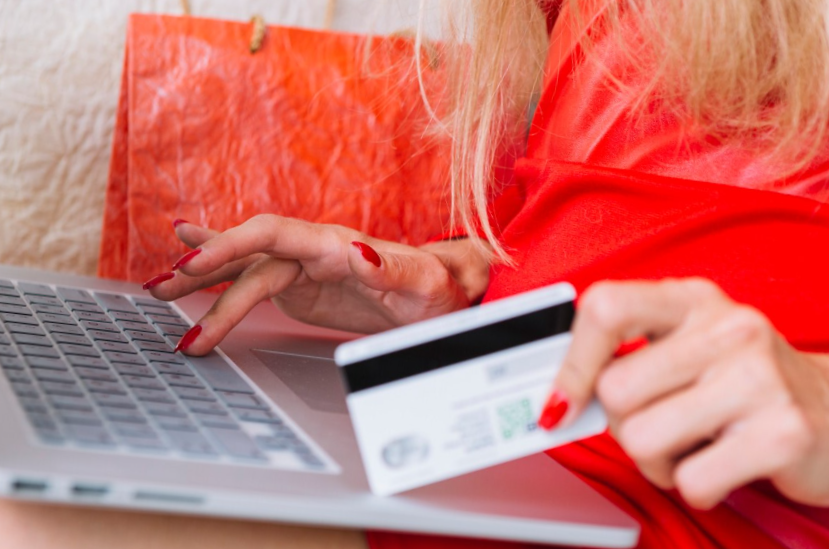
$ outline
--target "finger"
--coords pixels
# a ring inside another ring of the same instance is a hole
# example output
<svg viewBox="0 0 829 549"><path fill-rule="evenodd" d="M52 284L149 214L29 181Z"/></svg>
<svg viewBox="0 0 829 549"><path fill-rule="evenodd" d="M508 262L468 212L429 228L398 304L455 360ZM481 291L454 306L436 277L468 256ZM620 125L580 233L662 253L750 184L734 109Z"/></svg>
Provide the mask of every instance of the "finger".
<svg viewBox="0 0 829 549"><path fill-rule="evenodd" d="M195 248L201 245L208 240L212 239L220 233L214 230L184 221L179 223L175 227L175 233L180 240L190 248Z"/></svg>
<svg viewBox="0 0 829 549"><path fill-rule="evenodd" d="M754 480L771 476L776 472L796 462L806 451L813 440L807 421L799 410L791 405L783 405L768 408L742 423L734 425L714 443L682 460L676 469L674 481L685 500L694 507L701 509L709 509L726 497L733 490Z"/></svg>
<svg viewBox="0 0 829 549"><path fill-rule="evenodd" d="M191 355L200 356L209 352L259 303L279 293L291 284L301 272L301 266L295 261L264 257L252 264L239 275L235 283L222 294L210 309L191 330L196 336L179 349Z"/></svg>
<svg viewBox="0 0 829 549"><path fill-rule="evenodd" d="M383 292L393 292L420 299L438 305L444 301L456 301L459 288L442 262L432 254L415 252L411 254L404 254L388 252L379 253L367 244L360 242L352 242L348 254L348 263L354 277L371 289Z"/></svg>
<svg viewBox="0 0 829 549"><path fill-rule="evenodd" d="M343 264L348 242L343 236L347 233L355 235L359 233L344 228L312 223L301 220L271 215L259 215L236 227L230 229L205 242L178 261L177 266L185 273L192 276L201 276L214 271L226 264L257 253L263 253L279 258L304 260L309 259L332 258L332 264L337 264L336 258L340 259L339 263Z"/></svg>
<svg viewBox="0 0 829 549"><path fill-rule="evenodd" d="M647 477L660 487L666 489L673 487L673 475L678 459L685 454L708 443L724 428L741 417L745 417L754 409L765 401L765 395L773 385L760 380L745 380L746 369L739 361L750 361L752 357L731 358L727 357L710 366L711 376L707 376L689 388L666 396L647 407L622 420L616 432L619 443Z"/></svg>
<svg viewBox="0 0 829 549"><path fill-rule="evenodd" d="M163 273L152 278L143 284L144 289L149 291L153 297L166 301L171 301L200 290L211 287L223 282L232 281L250 265L265 256L257 255L242 259L229 264L214 272L202 277L192 277L179 272L173 272Z"/></svg>
<svg viewBox="0 0 829 549"><path fill-rule="evenodd" d="M695 280L669 281L656 283L638 282L607 282L596 284L586 291L580 301L572 332L573 340L554 383L555 390L542 416L541 425L549 429L551 417L568 426L584 409L594 393L596 381L601 371L610 363L617 348L625 341L643 336L658 338L674 330L682 324L693 307L722 294L709 282ZM554 409L556 414L549 414Z"/></svg>

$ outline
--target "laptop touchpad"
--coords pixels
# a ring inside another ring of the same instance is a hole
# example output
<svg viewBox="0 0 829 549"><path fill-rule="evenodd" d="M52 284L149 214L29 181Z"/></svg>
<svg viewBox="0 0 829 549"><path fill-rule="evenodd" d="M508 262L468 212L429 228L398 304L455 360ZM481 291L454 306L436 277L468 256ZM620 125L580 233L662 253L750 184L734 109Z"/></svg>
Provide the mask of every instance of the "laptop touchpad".
<svg viewBox="0 0 829 549"><path fill-rule="evenodd" d="M250 349L253 353L264 365L313 410L334 413L347 413L343 389L336 364L331 359L299 355L263 349Z"/></svg>

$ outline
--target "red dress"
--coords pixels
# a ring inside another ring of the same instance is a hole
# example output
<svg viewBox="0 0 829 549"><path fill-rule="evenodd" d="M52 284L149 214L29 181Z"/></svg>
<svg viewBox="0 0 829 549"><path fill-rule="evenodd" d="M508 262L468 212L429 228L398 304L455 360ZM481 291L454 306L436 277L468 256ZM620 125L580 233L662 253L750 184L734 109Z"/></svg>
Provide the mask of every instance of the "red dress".
<svg viewBox="0 0 829 549"><path fill-rule="evenodd" d="M761 309L793 346L802 349L829 353L829 205L829 155L819 156L807 170L785 180L775 175L782 170L768 157L748 152L749 146L715 144L691 137L687 122L667 115L641 123L630 114L637 82L632 76L627 94L612 91L601 68L580 62L579 36L586 29L576 27L565 6L552 31L546 86L533 122L527 153L516 165L516 182L496 204L503 239L518 268L494 267L485 300L491 300L566 279L580 290L600 279L658 279L670 276L702 276L714 280L734 299ZM764 481L739 489L713 510L700 512L686 506L677 493L661 491L647 481L608 434L547 452L639 521L642 526L640 548L829 548L829 510L790 503ZM426 536L371 532L367 536L372 549L511 548L518 544ZM626 59L615 51L606 36L594 35L596 54L609 69L624 71ZM593 28L589 10L585 10L586 28Z"/></svg>

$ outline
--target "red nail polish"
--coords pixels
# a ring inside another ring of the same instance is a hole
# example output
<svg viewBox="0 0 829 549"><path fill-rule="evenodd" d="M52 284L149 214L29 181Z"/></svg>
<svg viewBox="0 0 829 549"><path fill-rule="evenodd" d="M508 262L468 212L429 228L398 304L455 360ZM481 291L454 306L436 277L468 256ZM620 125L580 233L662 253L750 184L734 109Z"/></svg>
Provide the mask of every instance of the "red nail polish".
<svg viewBox="0 0 829 549"><path fill-rule="evenodd" d="M174 350L176 352L183 351L190 347L190 346L200 334L202 331L202 326L197 324L187 331L179 341Z"/></svg>
<svg viewBox="0 0 829 549"><path fill-rule="evenodd" d="M548 400L544 408L538 421L538 425L545 430L551 430L559 423L566 413L569 407L569 403L565 395L559 391L554 391Z"/></svg>
<svg viewBox="0 0 829 549"><path fill-rule="evenodd" d="M144 290L148 290L158 285L175 277L175 272L167 272L155 276L144 283L142 287Z"/></svg>
<svg viewBox="0 0 829 549"><path fill-rule="evenodd" d="M173 220L172 225L174 229L178 227L181 224L188 223L190 222L184 219L178 218Z"/></svg>
<svg viewBox="0 0 829 549"><path fill-rule="evenodd" d="M172 268L172 271L176 271L188 263L203 250L200 248L196 248L185 254L180 258L176 261Z"/></svg>
<svg viewBox="0 0 829 549"><path fill-rule="evenodd" d="M370 262L379 268L382 263L380 258L376 251L372 248L366 244L359 242L355 241L351 243L355 247L360 251L364 259Z"/></svg>

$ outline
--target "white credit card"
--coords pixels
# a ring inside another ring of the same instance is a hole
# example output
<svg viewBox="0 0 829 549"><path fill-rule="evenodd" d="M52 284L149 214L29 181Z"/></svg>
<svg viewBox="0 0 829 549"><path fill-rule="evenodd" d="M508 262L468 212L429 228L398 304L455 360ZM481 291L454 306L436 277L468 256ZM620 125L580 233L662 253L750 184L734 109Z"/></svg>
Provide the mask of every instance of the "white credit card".
<svg viewBox="0 0 829 549"><path fill-rule="evenodd" d="M594 401L571 427L548 432L538 428L536 423L551 389L551 385L568 348L574 311L575 290L569 284L561 283L346 343L337 348L335 357L346 386L349 411L372 492L379 495L393 494L512 460L602 432L608 425L600 404Z"/></svg>

